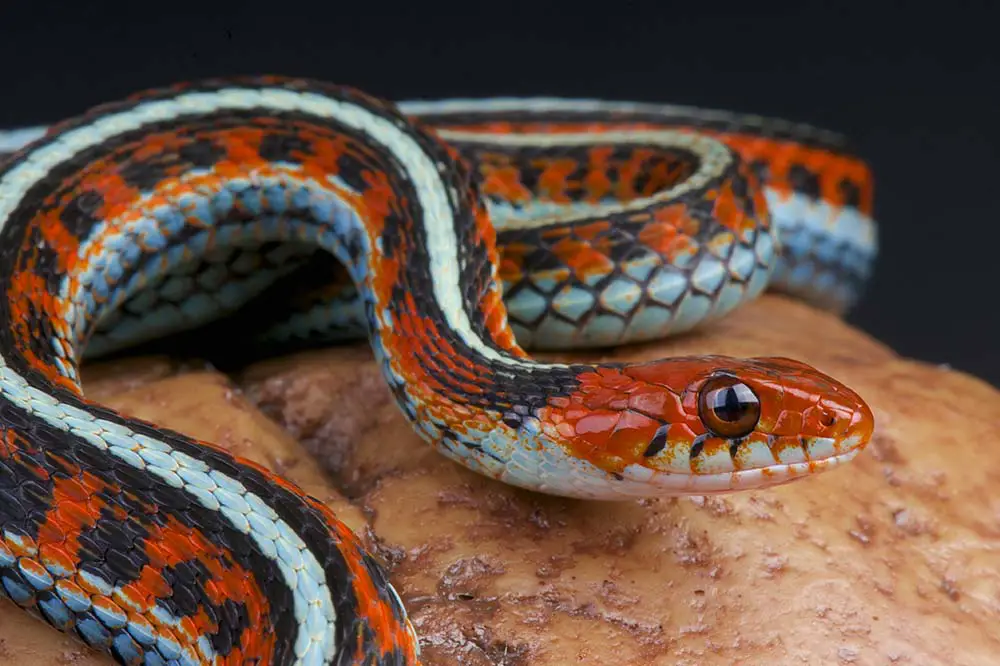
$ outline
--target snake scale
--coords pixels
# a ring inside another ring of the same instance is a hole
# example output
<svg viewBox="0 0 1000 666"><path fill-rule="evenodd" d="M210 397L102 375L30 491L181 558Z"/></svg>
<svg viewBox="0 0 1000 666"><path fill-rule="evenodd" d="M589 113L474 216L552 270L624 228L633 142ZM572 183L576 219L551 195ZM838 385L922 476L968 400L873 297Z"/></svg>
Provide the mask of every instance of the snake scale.
<svg viewBox="0 0 1000 666"><path fill-rule="evenodd" d="M0 134L0 219L0 588L12 602L124 664L419 664L419 637L381 566L326 506L283 479L210 443L117 413L84 397L77 372L80 359L243 316L243 325L226 329L234 341L277 345L368 337L385 381L416 432L446 457L500 482L544 493L599 500L730 492L785 483L846 463L868 444L874 425L871 410L857 393L813 367L787 358L676 357L638 363L542 363L526 350L606 347L682 333L725 315L770 287L840 314L857 300L876 255L870 170L835 134L782 121L667 105L548 98L383 102L355 89L295 78L259 77L195 82L142 92L59 124Z"/></svg>

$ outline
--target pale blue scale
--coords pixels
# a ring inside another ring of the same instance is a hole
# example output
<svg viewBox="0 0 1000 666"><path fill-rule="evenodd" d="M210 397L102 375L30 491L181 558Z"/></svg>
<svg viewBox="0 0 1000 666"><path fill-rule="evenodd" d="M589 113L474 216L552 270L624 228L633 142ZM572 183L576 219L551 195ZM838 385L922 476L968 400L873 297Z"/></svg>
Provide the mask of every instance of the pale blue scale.
<svg viewBox="0 0 1000 666"><path fill-rule="evenodd" d="M166 661L153 650L146 650L143 655L143 662L144 666L175 666Z"/></svg>
<svg viewBox="0 0 1000 666"><path fill-rule="evenodd" d="M13 130L0 131L0 154L12 152L18 150L29 143L43 137L47 129L43 127L32 127Z"/></svg>
<svg viewBox="0 0 1000 666"><path fill-rule="evenodd" d="M691 292L688 292L681 300L674 312L674 318L672 323L676 329L685 330L692 328L698 323L704 320L712 309L712 299L702 295Z"/></svg>
<svg viewBox="0 0 1000 666"><path fill-rule="evenodd" d="M577 322L588 312L593 309L597 301L590 291L576 287L565 287L552 298L552 308L562 316ZM519 317L523 315L523 311L519 310ZM538 315L543 312L539 310Z"/></svg>
<svg viewBox="0 0 1000 666"><path fill-rule="evenodd" d="M188 465L195 464L206 470L210 478L217 484L219 488L232 493L244 494L247 492L245 487L239 481L217 470L209 469L202 461L185 456Z"/></svg>
<svg viewBox="0 0 1000 666"><path fill-rule="evenodd" d="M18 569L25 581L37 591L43 591L51 589L56 581L45 570L36 571L23 565L24 560L20 560Z"/></svg>
<svg viewBox="0 0 1000 666"><path fill-rule="evenodd" d="M687 281L684 275L672 267L663 267L647 285L647 292L652 300L663 304L669 307L673 307L688 288Z"/></svg>
<svg viewBox="0 0 1000 666"><path fill-rule="evenodd" d="M185 217L175 206L163 205L152 210L151 213L156 222L157 226L168 236L172 236L178 233L184 229L186 225ZM227 192L223 192L216 202L217 205L228 200L228 205L231 206L231 195Z"/></svg>
<svg viewBox="0 0 1000 666"><path fill-rule="evenodd" d="M93 611L94 615L103 625L109 629L121 629L128 620L128 616L122 611L116 613L114 609L110 609L104 604L98 606L94 606Z"/></svg>
<svg viewBox="0 0 1000 666"><path fill-rule="evenodd" d="M626 261L621 266L621 270L627 275L639 283L643 283L647 280L654 270L662 266L662 261L657 255L652 255L642 259Z"/></svg>
<svg viewBox="0 0 1000 666"><path fill-rule="evenodd" d="M275 543L277 550L282 561L287 564L292 571L297 571L303 567L302 553L299 549L291 545L290 534L284 534L279 527L279 538Z"/></svg>
<svg viewBox="0 0 1000 666"><path fill-rule="evenodd" d="M667 308L650 303L642 306L631 316L630 326L633 330L642 331L661 331L668 330L673 318L672 312Z"/></svg>
<svg viewBox="0 0 1000 666"><path fill-rule="evenodd" d="M600 291L600 302L603 308L622 316L626 316L638 306L643 292L642 288L632 280L622 277L618 277L613 280ZM595 326L604 327L599 318L592 321ZM598 338L603 339L603 336Z"/></svg>
<svg viewBox="0 0 1000 666"><path fill-rule="evenodd" d="M211 655L215 652L208 637L204 635L202 635L197 638L196 644L197 643L198 648L202 655Z"/></svg>
<svg viewBox="0 0 1000 666"><path fill-rule="evenodd" d="M209 492L213 494L219 487L211 477L202 470L197 470L184 466L178 465L177 461L171 458L178 475L188 486ZM162 469L172 469L165 464Z"/></svg>
<svg viewBox="0 0 1000 666"><path fill-rule="evenodd" d="M723 263L714 257L706 255L691 276L690 281L693 288L707 294L713 294L718 290L727 276L727 272Z"/></svg>
<svg viewBox="0 0 1000 666"><path fill-rule="evenodd" d="M583 276L583 283L590 287L595 287L612 274L613 270L610 269L606 271L598 271L597 269L590 271Z"/></svg>
<svg viewBox="0 0 1000 666"><path fill-rule="evenodd" d="M261 500L257 495L251 494L246 494L245 498L250 505L255 516L259 516L263 520L271 521L271 528L276 529L273 523L278 520L278 516L274 509Z"/></svg>
<svg viewBox="0 0 1000 666"><path fill-rule="evenodd" d="M141 457L136 453L134 444L130 444L126 447L109 447L109 451L132 466L138 469L143 469L147 467Z"/></svg>
<svg viewBox="0 0 1000 666"><path fill-rule="evenodd" d="M739 283L729 282L719 291L716 297L716 303L715 316L721 316L730 312L746 300L748 290L746 285Z"/></svg>
<svg viewBox="0 0 1000 666"><path fill-rule="evenodd" d="M74 591L64 586L57 586L56 591L60 598L67 607L75 613L82 613L88 611L91 607L91 599L86 593L78 594Z"/></svg>
<svg viewBox="0 0 1000 666"><path fill-rule="evenodd" d="M188 486L186 489L204 506L212 510L218 510L221 506L220 504L211 491L194 486Z"/></svg>
<svg viewBox="0 0 1000 666"><path fill-rule="evenodd" d="M739 247L735 237L732 233L724 233L705 246L713 255L721 259L725 259L735 247Z"/></svg>
<svg viewBox="0 0 1000 666"><path fill-rule="evenodd" d="M233 510L225 506L220 506L219 510L228 520L235 529L245 534L249 534L251 530L250 524L247 520L245 515L239 512ZM219 493L215 493L216 497Z"/></svg>
<svg viewBox="0 0 1000 666"><path fill-rule="evenodd" d="M571 340L577 333L578 329L574 324L563 321L553 317L547 317L533 329L526 328L514 321L510 322L519 343L527 347L536 346L543 340Z"/></svg>
<svg viewBox="0 0 1000 666"><path fill-rule="evenodd" d="M117 651L122 657L126 663L132 663L142 658L143 651L135 641L125 632L120 632L114 638L113 643Z"/></svg>
<svg viewBox="0 0 1000 666"><path fill-rule="evenodd" d="M78 618L76 624L76 630L90 646L99 649L107 646L111 643L112 637L111 633L99 622L91 615L92 611L81 618Z"/></svg>
<svg viewBox="0 0 1000 666"><path fill-rule="evenodd" d="M259 533L265 540L274 541L281 537L274 525L274 519L266 519L259 515L253 507L248 506L248 510L244 512L248 523L250 527L254 532Z"/></svg>
<svg viewBox="0 0 1000 666"><path fill-rule="evenodd" d="M550 294L552 293L561 286L561 281L542 274L529 276L530 282L541 292L545 294Z"/></svg>
<svg viewBox="0 0 1000 666"><path fill-rule="evenodd" d="M728 262L728 268L732 276L736 279L742 281L746 281L757 267L757 258L752 250L742 245L736 245L733 249Z"/></svg>
<svg viewBox="0 0 1000 666"><path fill-rule="evenodd" d="M5 573L0 576L0 583L7 595L16 603L22 606L29 606L35 603L35 597L34 592L30 586L9 573Z"/></svg>
<svg viewBox="0 0 1000 666"><path fill-rule="evenodd" d="M508 302L511 308L515 308L518 314L518 318L525 321L534 321L543 315L548 307L548 299L532 289L523 289L511 297Z"/></svg>
<svg viewBox="0 0 1000 666"><path fill-rule="evenodd" d="M751 297L755 297L763 292L767 288L771 274L769 271L761 270L757 270L752 275L747 288L747 294Z"/></svg>
<svg viewBox="0 0 1000 666"><path fill-rule="evenodd" d="M181 650L179 645L174 641L161 634L157 636L156 643L156 648L157 652L167 659L172 661L181 658Z"/></svg>
<svg viewBox="0 0 1000 666"><path fill-rule="evenodd" d="M73 570L69 569L51 561L43 562L43 565L47 571L55 577L62 578L73 575Z"/></svg>
<svg viewBox="0 0 1000 666"><path fill-rule="evenodd" d="M6 545L0 542L0 567L5 568L11 567L17 562L17 558L13 554Z"/></svg>
<svg viewBox="0 0 1000 666"><path fill-rule="evenodd" d="M589 346L601 347L615 345L622 338L627 326L626 321L619 316L609 315L599 315L591 318L589 326L579 331L576 336Z"/></svg>

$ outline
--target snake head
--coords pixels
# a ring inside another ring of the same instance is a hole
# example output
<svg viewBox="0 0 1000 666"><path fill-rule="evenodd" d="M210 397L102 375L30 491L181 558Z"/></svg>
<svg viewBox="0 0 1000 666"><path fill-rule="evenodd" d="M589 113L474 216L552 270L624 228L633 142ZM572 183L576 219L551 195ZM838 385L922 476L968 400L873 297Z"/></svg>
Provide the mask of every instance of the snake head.
<svg viewBox="0 0 1000 666"><path fill-rule="evenodd" d="M845 385L802 362L776 357L741 359L718 356L702 356L596 368L577 377L581 384L563 407L546 414L557 426L564 448L614 476L608 493L622 495L706 494L777 485L836 466L853 458L869 443L874 427L873 413L863 399Z"/></svg>

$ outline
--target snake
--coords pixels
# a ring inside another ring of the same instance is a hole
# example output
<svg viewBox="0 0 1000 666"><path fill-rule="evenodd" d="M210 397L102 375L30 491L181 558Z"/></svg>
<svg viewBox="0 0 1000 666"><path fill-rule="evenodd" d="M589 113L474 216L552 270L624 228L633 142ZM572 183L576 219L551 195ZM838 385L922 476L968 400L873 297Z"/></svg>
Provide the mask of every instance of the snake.
<svg viewBox="0 0 1000 666"><path fill-rule="evenodd" d="M638 362L540 361L532 350L600 349L662 338L701 328L772 289L840 314L860 297L877 251L870 170L838 134L780 120L656 103L544 97L386 101L349 86L289 76L206 79L146 90L56 124L0 133L0 590L13 604L122 664L168 665L225 664L418 664L420 637L380 558L322 502L264 467L207 442L116 411L85 397L78 374L81 360L172 333L219 325L231 341L273 344L366 337L385 383L414 431L440 454L473 472L526 491L595 502L764 490L843 465L863 451L874 432L873 412L860 394L809 364L785 357L676 356Z"/></svg>

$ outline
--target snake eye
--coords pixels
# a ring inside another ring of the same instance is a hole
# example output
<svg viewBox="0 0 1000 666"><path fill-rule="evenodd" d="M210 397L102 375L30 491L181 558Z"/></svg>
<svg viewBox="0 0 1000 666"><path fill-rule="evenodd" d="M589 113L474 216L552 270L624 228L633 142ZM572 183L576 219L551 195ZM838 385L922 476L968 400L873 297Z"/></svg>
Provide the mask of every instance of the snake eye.
<svg viewBox="0 0 1000 666"><path fill-rule="evenodd" d="M735 378L727 376L720 376L709 379L702 388L699 395L699 416L710 431L717 436L729 439L741 438L751 433L758 423L760 416L760 402L750 387Z"/></svg>

